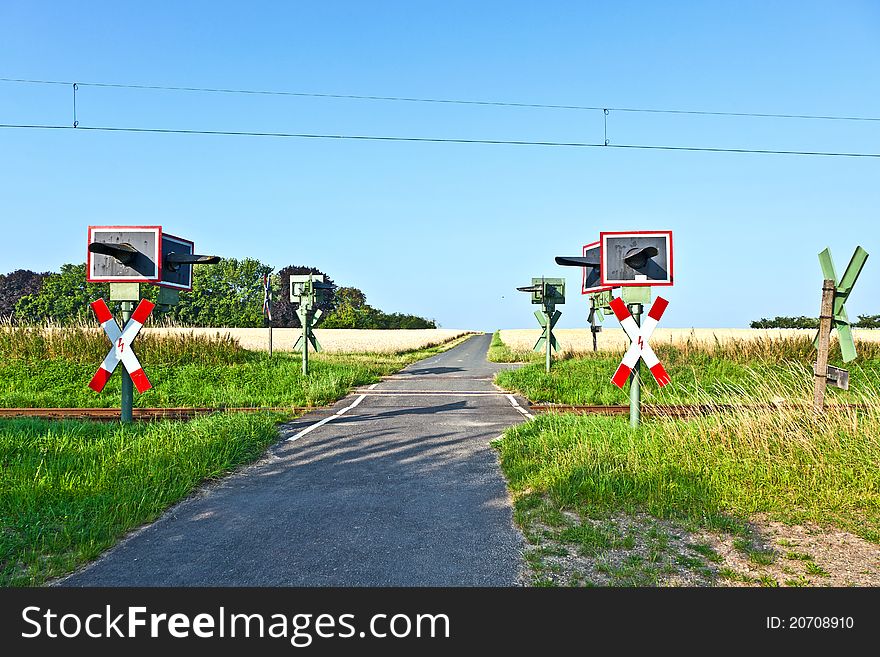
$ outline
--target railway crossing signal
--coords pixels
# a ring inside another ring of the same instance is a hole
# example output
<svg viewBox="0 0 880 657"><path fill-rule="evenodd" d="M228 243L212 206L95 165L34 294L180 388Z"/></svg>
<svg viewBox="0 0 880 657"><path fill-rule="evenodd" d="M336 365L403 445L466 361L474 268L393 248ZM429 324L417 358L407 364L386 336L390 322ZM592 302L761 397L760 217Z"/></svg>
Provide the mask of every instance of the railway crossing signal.
<svg viewBox="0 0 880 657"><path fill-rule="evenodd" d="M658 384L662 387L670 383L670 377L650 346L649 339L668 305L668 301L658 296L652 305L644 325L640 326L638 320L643 308L641 303L628 304L621 298L615 298L611 303L611 307L631 341L630 345L612 379L613 383L622 389L627 379L630 379L630 425L634 428L639 425L641 400L640 387L640 361L644 359Z"/></svg>
<svg viewBox="0 0 880 657"><path fill-rule="evenodd" d="M532 286L518 287L517 290L531 293L531 302L542 306L542 311L535 311L535 315L543 330L541 335L532 349L538 353L543 349L546 355L545 362L545 370L549 373L551 366L551 352L554 348L559 353L560 346L554 334L553 329L561 316L561 312L554 307L565 303L565 280L560 278L545 278L532 278Z"/></svg>
<svg viewBox="0 0 880 657"><path fill-rule="evenodd" d="M664 286L673 284L673 264L672 231L602 231L600 235L599 245L600 255L600 285L605 286Z"/></svg>
<svg viewBox="0 0 880 657"><path fill-rule="evenodd" d="M161 226L88 226L87 274L87 282L133 283L157 283L161 278Z"/></svg>
<svg viewBox="0 0 880 657"><path fill-rule="evenodd" d="M320 319L323 313L317 306L322 297L328 292L333 289L333 285L325 282L324 276L319 274L310 274L306 275L290 275L290 302L297 304L296 313L300 320L303 331L294 346L293 351L302 351L302 373L307 376L309 370L308 361L308 345L311 344L315 352L321 352L322 348L313 331L313 327Z"/></svg>
<svg viewBox="0 0 880 657"><path fill-rule="evenodd" d="M830 251L828 247L819 254L820 265L823 273L823 284L818 333L814 340L817 350L817 359L814 365L814 410L818 413L823 412L825 390L828 383L840 388L847 389L849 384L849 374L847 370L827 365L831 330L836 328L843 361L848 362L856 358L856 350L847 314L845 308L845 304L868 258L868 254L861 246L857 246L851 259L842 276L838 282Z"/></svg>
<svg viewBox="0 0 880 657"><path fill-rule="evenodd" d="M856 350L847 314L845 308L845 304L868 258L868 254L861 246L857 246L850 261L845 270L843 275L838 281L830 250L827 248L818 255L824 279L832 281L833 289L833 300L831 314L831 328L836 328L842 356L844 362L848 362L856 358ZM819 334L814 340L814 344L818 346L819 340Z"/></svg>
<svg viewBox="0 0 880 657"><path fill-rule="evenodd" d="M593 350L597 351L597 335L601 330L596 321L602 321L606 310L613 311L631 340L631 344L611 381L620 388L630 379L630 422L633 427L638 426L640 419L640 388L639 363L644 359L661 388L670 382L669 376L647 342L669 302L659 296L652 306L644 326L639 325L644 306L651 303L651 287L673 284L673 263L672 230L656 231L601 231L598 241L583 245L582 256L556 256L556 263L563 266L578 266L583 268L582 294L589 294L590 308L588 319L593 339ZM613 289L621 287L621 297L613 298Z"/></svg>
<svg viewBox="0 0 880 657"><path fill-rule="evenodd" d="M152 387L131 346L133 341L154 308L154 304L148 300L142 299L121 331L103 297L90 304L97 319L112 345L111 349L89 383L89 387L97 392L101 392L118 364L122 363L139 393L144 393Z"/></svg>
<svg viewBox="0 0 880 657"><path fill-rule="evenodd" d="M613 383L622 389L625 383L629 378L640 359L643 359L660 387L667 385L670 381L669 375L649 344L649 339L668 305L667 301L661 297L657 297L653 304L643 325L639 326L621 298L615 298L611 303L611 307L623 329L630 339L631 343L612 379Z"/></svg>
<svg viewBox="0 0 880 657"><path fill-rule="evenodd" d="M218 256L200 255L194 253L194 245L192 241L177 237L163 232L161 236L161 278L157 284L161 287L185 291L192 291L193 264L217 264L221 260Z"/></svg>
<svg viewBox="0 0 880 657"><path fill-rule="evenodd" d="M110 284L110 300L121 302L121 316L124 327L121 331L103 298L93 302L92 307L98 319L114 346L88 385L97 392L101 391L118 363L123 361L121 419L125 423L132 421L133 385L142 393L150 389L151 385L131 348L132 341L156 305L166 309L179 302L179 292L192 290L192 266L196 264L217 264L221 258L194 254L194 242L162 232L162 226L88 226L87 280L91 282L106 282ZM140 298L140 282L160 286L157 305Z"/></svg>

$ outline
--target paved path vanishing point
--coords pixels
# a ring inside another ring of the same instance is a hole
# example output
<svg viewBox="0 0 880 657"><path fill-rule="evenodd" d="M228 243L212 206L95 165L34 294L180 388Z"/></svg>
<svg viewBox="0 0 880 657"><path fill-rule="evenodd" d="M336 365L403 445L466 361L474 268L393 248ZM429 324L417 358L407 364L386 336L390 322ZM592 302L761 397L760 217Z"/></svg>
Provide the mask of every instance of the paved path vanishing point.
<svg viewBox="0 0 880 657"><path fill-rule="evenodd" d="M450 350L414 364L377 385L361 388L328 410L313 412L283 426L281 439L262 459L207 487L167 511L158 521L139 529L93 563L56 583L63 586L514 586L520 583L522 537L512 523L512 509L495 450L488 444L508 426L524 420L523 402L494 388L491 376L504 366L485 361L490 335L473 337Z"/></svg>

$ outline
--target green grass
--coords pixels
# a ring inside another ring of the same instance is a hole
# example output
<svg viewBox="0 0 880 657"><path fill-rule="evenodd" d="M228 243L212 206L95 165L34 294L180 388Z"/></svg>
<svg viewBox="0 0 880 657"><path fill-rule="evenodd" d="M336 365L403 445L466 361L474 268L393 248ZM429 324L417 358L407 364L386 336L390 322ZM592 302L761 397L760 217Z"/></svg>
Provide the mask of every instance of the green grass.
<svg viewBox="0 0 880 657"><path fill-rule="evenodd" d="M128 531L155 518L170 505L185 497L204 480L220 476L236 466L256 459L277 437L276 414L213 414L187 423L168 421L127 425L26 419L0 420L0 586L34 586L70 571L100 554Z"/></svg>
<svg viewBox="0 0 880 657"><path fill-rule="evenodd" d="M544 362L544 355L533 351L516 351L511 348L501 340L499 331L494 332L491 343L487 353L487 358L490 362L511 363L521 363Z"/></svg>
<svg viewBox="0 0 880 657"><path fill-rule="evenodd" d="M816 575L824 577L828 577L829 573L816 563L812 561L805 562L805 570L807 574Z"/></svg>
<svg viewBox="0 0 880 657"><path fill-rule="evenodd" d="M244 350L235 342L220 337L210 340L176 336L136 344L139 357L154 387L145 393L135 395L135 407L202 406L246 407L251 406L312 406L330 403L344 396L352 387L372 383L411 363L443 351L461 340L424 349L396 354L317 354L310 357L310 375L301 374L301 358L298 354L276 353L271 357L264 353ZM101 394L86 387L108 348L105 338L100 355L74 356L70 353L81 340L84 354L92 343L84 330L67 338L69 344L54 345L44 360L36 357L41 338L36 332L15 342L14 349L0 341L0 373L0 407L115 407L121 402L121 376L115 372Z"/></svg>
<svg viewBox="0 0 880 657"><path fill-rule="evenodd" d="M740 406L718 413L686 419L644 417L642 426L633 431L624 418L554 413L537 416L534 421L512 427L495 444L513 496L543 497L549 507L595 519L623 513L674 519L695 530L703 528L733 535L735 545L754 565L767 566L777 559L775 551L755 545L748 522L757 512L784 522L841 527L875 543L880 541L880 419L880 344L859 343L859 359L846 365L851 374L850 391L828 389L827 402L852 402L862 407L830 406L822 417L811 413L814 349L808 339L703 345L659 346L657 350L674 382L661 391L648 375L643 386L643 402L656 404L685 403ZM539 364L499 373L495 382L532 400L568 404L626 404L629 396L609 383L621 354L599 353L557 359L549 376ZM679 559L679 565L697 568L697 554L716 564L721 558L708 546L701 546ZM665 558L665 546L649 536L647 561L658 563ZM717 575L772 587L779 583L769 576L753 581L722 569ZM808 575L822 575L811 560L804 560ZM831 362L842 365L836 344ZM804 557L789 551L788 559Z"/></svg>
<svg viewBox="0 0 880 657"><path fill-rule="evenodd" d="M766 550L753 550L748 553L749 559L753 564L766 566L774 563L776 556L774 552Z"/></svg>
<svg viewBox="0 0 880 657"><path fill-rule="evenodd" d="M694 544L689 544L687 548L703 556L708 562L719 563L724 559L715 550L712 546L704 543L698 543Z"/></svg>
<svg viewBox="0 0 880 657"><path fill-rule="evenodd" d="M615 544L617 537L613 531L605 527L595 526L588 522L578 525L568 527L559 534L558 539L563 542L576 544L580 553L585 556L594 556L610 548Z"/></svg>
<svg viewBox="0 0 880 657"><path fill-rule="evenodd" d="M880 539L880 452L880 413L877 409L829 411L822 419L795 408L738 412L689 420L647 419L637 431L617 417L547 414L507 430L498 446L503 470L514 494L546 494L554 507L572 509L584 516L643 511L656 517L685 519L694 525L727 531L743 524L750 515L761 511L784 521L835 524L876 542Z"/></svg>

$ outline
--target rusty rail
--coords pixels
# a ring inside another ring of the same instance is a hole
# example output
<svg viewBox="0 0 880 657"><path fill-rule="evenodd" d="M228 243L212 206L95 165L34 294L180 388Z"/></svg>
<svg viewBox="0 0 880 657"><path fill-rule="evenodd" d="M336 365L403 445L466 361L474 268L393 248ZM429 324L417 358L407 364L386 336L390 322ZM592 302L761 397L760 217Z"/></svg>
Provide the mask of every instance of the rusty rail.
<svg viewBox="0 0 880 657"><path fill-rule="evenodd" d="M299 414L330 408L326 406L288 407L219 407L208 407L133 408L133 419L147 421L166 419L188 420L196 416L219 412L274 412ZM120 419L120 408L0 408L0 419L24 417L50 419L81 419L97 421L115 421ZM785 405L765 404L742 405L728 404L656 405L646 404L642 406L642 414L646 416L659 417L686 418L747 409L778 409L785 406L794 406L790 403ZM616 405L570 405L546 403L530 404L528 410L534 413L562 413L606 415L628 415L630 406ZM869 404L836 404L828 406L828 410L847 408L868 408ZM807 409L809 405L802 404L803 408Z"/></svg>
<svg viewBox="0 0 880 657"><path fill-rule="evenodd" d="M765 404L702 404L658 405L644 404L641 411L644 416L683 418L709 415L718 413L760 409L777 410L783 407L796 406L790 403L778 405L767 403ZM593 414L600 415L629 415L629 406L617 405L568 405L547 403L549 404L530 404L529 411L536 413L571 413L583 415ZM867 408L868 404L837 404L829 407L829 411L836 408ZM797 404L798 407L808 408L809 404Z"/></svg>
<svg viewBox="0 0 880 657"><path fill-rule="evenodd" d="M184 407L162 408L133 408L133 419L149 421L164 419L188 420L198 415L203 415L218 412L276 412L300 414L326 407L311 406L313 407ZM0 418L11 418L24 417L50 419L82 419L98 421L114 421L120 419L120 409L116 408L0 408Z"/></svg>

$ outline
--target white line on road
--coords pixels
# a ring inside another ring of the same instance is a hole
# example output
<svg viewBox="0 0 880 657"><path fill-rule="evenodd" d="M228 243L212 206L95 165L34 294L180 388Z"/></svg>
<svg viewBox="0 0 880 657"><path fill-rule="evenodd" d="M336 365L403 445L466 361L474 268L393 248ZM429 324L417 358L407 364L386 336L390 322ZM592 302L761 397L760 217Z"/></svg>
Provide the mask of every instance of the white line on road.
<svg viewBox="0 0 880 657"><path fill-rule="evenodd" d="M488 396L500 396L504 394L500 392L484 391L466 391L444 390L384 390L366 391L358 391L358 394L370 396L421 396L444 395Z"/></svg>
<svg viewBox="0 0 880 657"><path fill-rule="evenodd" d="M352 404L336 412L335 414L331 415L299 432L290 438L285 441L290 442L297 440L317 428L327 423L340 416L359 405L366 395L360 395Z"/></svg>
<svg viewBox="0 0 880 657"><path fill-rule="evenodd" d="M378 383L375 383L371 385L368 389L371 390L375 389L378 385Z"/></svg>
<svg viewBox="0 0 880 657"><path fill-rule="evenodd" d="M510 402L513 407L520 412L525 416L530 419L534 419L534 416L520 406L512 394L506 395Z"/></svg>

